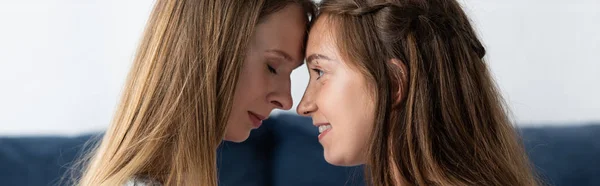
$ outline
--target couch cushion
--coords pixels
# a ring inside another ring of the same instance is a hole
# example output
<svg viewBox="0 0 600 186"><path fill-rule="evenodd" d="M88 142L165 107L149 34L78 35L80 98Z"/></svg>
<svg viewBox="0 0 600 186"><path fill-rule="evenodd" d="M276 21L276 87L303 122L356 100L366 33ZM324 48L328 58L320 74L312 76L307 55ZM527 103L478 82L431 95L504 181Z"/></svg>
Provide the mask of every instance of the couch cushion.
<svg viewBox="0 0 600 186"><path fill-rule="evenodd" d="M540 176L547 184L557 186L569 186L573 185L582 186L596 186L600 185L600 124L592 124L584 126L560 127L526 128L521 130L527 152L528 152L530 159Z"/></svg>
<svg viewBox="0 0 600 186"><path fill-rule="evenodd" d="M86 135L72 138L62 137L27 137L17 138L13 137L5 138L0 138L0 175L1 185L6 186L21 186L66 185L70 178L66 173L70 170L72 161L78 157L86 141L90 139L91 135Z"/></svg>

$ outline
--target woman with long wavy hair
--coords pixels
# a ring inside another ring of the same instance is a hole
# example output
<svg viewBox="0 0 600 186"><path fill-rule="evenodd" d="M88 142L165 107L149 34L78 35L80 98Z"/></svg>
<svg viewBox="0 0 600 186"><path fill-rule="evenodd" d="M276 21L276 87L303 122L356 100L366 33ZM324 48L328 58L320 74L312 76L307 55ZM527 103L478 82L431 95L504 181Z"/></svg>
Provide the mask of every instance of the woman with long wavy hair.
<svg viewBox="0 0 600 186"><path fill-rule="evenodd" d="M325 160L333 165L347 166L365 164L368 183L377 186L400 185L484 185L521 186L538 184L518 136L507 115L507 111L484 60L485 50L475 33L466 15L456 0L324 0L320 5L319 13L310 31L306 54L310 77L309 85L297 110L299 114L313 117L314 126L319 127L319 140L323 147Z"/></svg>
<svg viewBox="0 0 600 186"><path fill-rule="evenodd" d="M257 128L273 109L290 109L292 105L290 90L290 73L302 63L309 17L314 11L313 3L307 0L157 0L149 19L128 78L119 106L112 123L97 146L82 163L85 168L76 185L121 185L125 184L158 185L192 185L217 186L216 154L218 145L224 140L239 142L246 140L252 128Z"/></svg>

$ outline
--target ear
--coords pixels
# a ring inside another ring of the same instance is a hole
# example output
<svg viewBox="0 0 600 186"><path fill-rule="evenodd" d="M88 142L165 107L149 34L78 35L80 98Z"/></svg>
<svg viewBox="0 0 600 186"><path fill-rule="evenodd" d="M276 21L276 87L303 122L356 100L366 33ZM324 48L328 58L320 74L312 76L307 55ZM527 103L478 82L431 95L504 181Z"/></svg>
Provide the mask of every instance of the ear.
<svg viewBox="0 0 600 186"><path fill-rule="evenodd" d="M403 102L406 97L408 93L408 85L409 79L407 66L399 59L393 58L388 61L388 65L390 68L391 85L392 97L393 102L392 108L399 106Z"/></svg>

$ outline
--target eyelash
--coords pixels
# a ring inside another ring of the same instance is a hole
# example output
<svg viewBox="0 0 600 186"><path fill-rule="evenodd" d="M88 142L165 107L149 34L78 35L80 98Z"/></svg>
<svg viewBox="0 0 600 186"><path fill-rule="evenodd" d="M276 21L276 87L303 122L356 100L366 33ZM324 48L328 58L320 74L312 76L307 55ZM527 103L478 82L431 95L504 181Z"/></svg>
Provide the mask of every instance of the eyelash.
<svg viewBox="0 0 600 186"><path fill-rule="evenodd" d="M323 71L319 69L313 68L312 70L317 73L318 77L316 79L318 80L322 77L324 72Z"/></svg>
<svg viewBox="0 0 600 186"><path fill-rule="evenodd" d="M271 66L267 64L267 69L272 73L276 75L277 73L277 71Z"/></svg>

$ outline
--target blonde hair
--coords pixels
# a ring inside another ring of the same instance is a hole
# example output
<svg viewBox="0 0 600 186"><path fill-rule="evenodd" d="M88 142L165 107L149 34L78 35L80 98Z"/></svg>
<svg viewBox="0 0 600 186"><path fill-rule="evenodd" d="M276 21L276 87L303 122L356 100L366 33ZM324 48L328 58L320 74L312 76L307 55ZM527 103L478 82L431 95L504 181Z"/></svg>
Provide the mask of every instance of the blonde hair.
<svg viewBox="0 0 600 186"><path fill-rule="evenodd" d="M77 181L76 185L122 185L128 180L139 175L147 176L165 185L192 185L217 186L216 163L216 150L224 136L225 126L229 116L237 80L249 41L256 25L261 18L292 2L304 2L303 6L308 13L312 13L310 1L287 1L265 0L242 1L234 0L157 0L149 19L145 32L132 67L119 105L111 125L106 132L101 142L79 163L86 168Z"/></svg>

